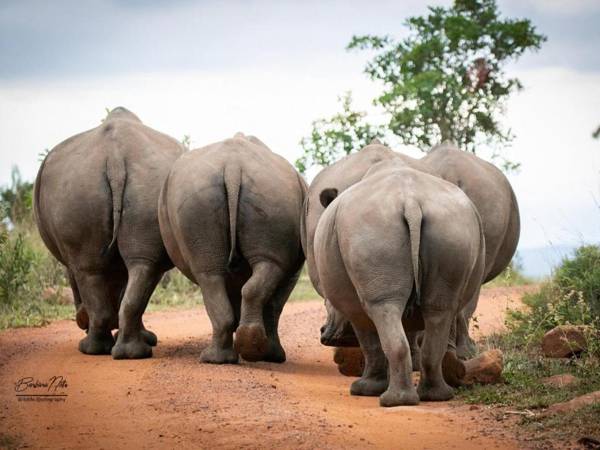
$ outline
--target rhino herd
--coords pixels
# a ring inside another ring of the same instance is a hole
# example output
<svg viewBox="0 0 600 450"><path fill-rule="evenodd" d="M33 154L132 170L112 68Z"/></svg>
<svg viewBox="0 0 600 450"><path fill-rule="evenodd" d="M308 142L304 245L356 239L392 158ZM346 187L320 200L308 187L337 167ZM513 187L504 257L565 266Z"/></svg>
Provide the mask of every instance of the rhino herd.
<svg viewBox="0 0 600 450"><path fill-rule="evenodd" d="M319 172L309 188L299 172L254 136L241 135L188 152L175 140L144 125L132 112L120 107L113 110L100 126L72 137L56 146L43 161L34 184L34 212L40 235L51 253L64 265L74 294L77 325L87 332L78 347L85 354L111 354L116 359L150 357L158 337L144 327L142 316L161 275L175 266L201 289L213 330L212 341L199 357L206 363L237 363L240 356L247 361L285 362L286 355L278 336L279 317L305 263L313 286L324 299L328 318L321 330L321 343L334 346L360 346L366 360L363 375L350 386L353 395L380 396L381 406L412 405L422 400L447 400L453 396L452 360L457 364L475 352L467 327L477 305L481 285L497 276L508 265L516 249L520 228L517 202L507 178L491 164L447 144L436 147L420 160L395 152L376 141ZM413 369L422 371L417 389L411 377Z"/></svg>

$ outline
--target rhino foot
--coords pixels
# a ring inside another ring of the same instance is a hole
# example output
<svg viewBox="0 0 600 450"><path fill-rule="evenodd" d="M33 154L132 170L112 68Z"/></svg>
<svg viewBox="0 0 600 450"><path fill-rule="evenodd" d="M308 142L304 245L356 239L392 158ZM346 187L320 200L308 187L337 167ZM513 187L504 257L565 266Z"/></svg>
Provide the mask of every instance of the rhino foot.
<svg viewBox="0 0 600 450"><path fill-rule="evenodd" d="M136 340L132 340L128 342L117 342L111 352L113 359L137 359L148 358L152 356L152 347L146 343L144 339L141 338Z"/></svg>
<svg viewBox="0 0 600 450"><path fill-rule="evenodd" d="M415 405L419 404L420 399L418 394L416 390L412 387L413 388L402 390L391 390L388 388L380 397L380 405L383 407L389 407L407 405Z"/></svg>
<svg viewBox="0 0 600 450"><path fill-rule="evenodd" d="M350 390L351 395L364 396L380 396L388 387L388 379L366 378L360 378L352 383Z"/></svg>
<svg viewBox="0 0 600 450"><path fill-rule="evenodd" d="M148 345L153 346L153 347L157 345L158 339L156 334L148 330L144 329L142 329L140 333L141 333L142 338ZM116 331L114 335L114 338L116 342L118 339L118 331Z"/></svg>
<svg viewBox="0 0 600 450"><path fill-rule="evenodd" d="M101 333L94 333L90 332L86 337L79 342L79 351L82 353L92 355L103 355L111 353L111 348L114 346L115 342L110 332L99 334Z"/></svg>
<svg viewBox="0 0 600 450"><path fill-rule="evenodd" d="M146 329L142 329L141 332L142 337L147 344L153 347L157 345L158 339L156 334Z"/></svg>
<svg viewBox="0 0 600 450"><path fill-rule="evenodd" d="M458 387L463 384L462 380L463 380L466 374L466 367L463 361L459 359L455 353L451 351L447 351L443 358L442 365L442 369L443 377L447 384L454 387Z"/></svg>
<svg viewBox="0 0 600 450"><path fill-rule="evenodd" d="M235 335L235 350L247 361L258 361L263 360L267 352L269 346L269 342L264 327L254 324L249 325L242 325L237 328Z"/></svg>
<svg viewBox="0 0 600 450"><path fill-rule="evenodd" d="M418 395L422 401L446 401L452 399L454 396L454 390L444 382L436 385L429 385L425 383L420 383L418 387Z"/></svg>
<svg viewBox="0 0 600 450"><path fill-rule="evenodd" d="M225 348L225 349L216 347L214 344L211 344L201 352L200 359L203 363L222 364L237 364L239 361L238 353L232 348Z"/></svg>
<svg viewBox="0 0 600 450"><path fill-rule="evenodd" d="M286 355L285 351L279 342L271 342L269 349L265 355L262 359L263 361L277 363L282 363L286 361Z"/></svg>

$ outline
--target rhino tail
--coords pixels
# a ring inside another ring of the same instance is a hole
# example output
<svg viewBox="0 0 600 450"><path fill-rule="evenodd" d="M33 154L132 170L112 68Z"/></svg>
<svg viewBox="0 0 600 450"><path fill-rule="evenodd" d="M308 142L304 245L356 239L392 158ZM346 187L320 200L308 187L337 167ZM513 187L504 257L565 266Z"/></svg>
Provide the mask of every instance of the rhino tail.
<svg viewBox="0 0 600 450"><path fill-rule="evenodd" d="M106 173L109 186L111 191L113 216L113 224L112 239L104 253L110 252L117 241L118 232L120 225L123 208L123 202L124 194L127 178L127 174L125 160L117 149L112 149L108 154L106 165Z"/></svg>
<svg viewBox="0 0 600 450"><path fill-rule="evenodd" d="M230 231L230 252L228 260L228 270L235 271L239 262L239 256L236 251L237 239L237 224L239 200L239 195L241 187L241 168L237 165L230 164L225 167L224 174L224 182L226 195L228 204Z"/></svg>
<svg viewBox="0 0 600 450"><path fill-rule="evenodd" d="M417 301L420 301L421 281L420 266L419 261L422 218L422 211L418 203L413 199L408 199L404 208L404 217L408 226L412 264L414 277L415 288L417 296Z"/></svg>

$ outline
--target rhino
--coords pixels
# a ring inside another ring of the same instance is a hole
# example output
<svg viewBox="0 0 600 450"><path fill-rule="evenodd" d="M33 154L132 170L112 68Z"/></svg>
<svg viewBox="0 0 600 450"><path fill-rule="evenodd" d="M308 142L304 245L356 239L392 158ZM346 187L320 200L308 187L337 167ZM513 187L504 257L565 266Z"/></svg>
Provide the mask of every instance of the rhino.
<svg viewBox="0 0 600 450"><path fill-rule="evenodd" d="M53 256L65 266L74 297L77 324L88 333L79 343L79 350L86 354L111 354L116 359L151 357L157 336L144 328L142 317L150 297L164 272L174 267L162 243L158 221L157 204L161 186L175 160L184 153L184 147L176 140L144 125L136 115L123 107L117 107L110 112L100 126L71 137L54 147L44 159L37 175L34 190L34 213L37 226L43 241ZM115 328L119 329L116 344L112 332Z"/></svg>
<svg viewBox="0 0 600 450"><path fill-rule="evenodd" d="M161 233L169 255L176 266L193 282L200 286L213 330L211 343L200 355L201 361L209 363L238 363L239 356L248 361L283 362L287 358L278 336L278 323L281 312L297 280L305 259L301 244L300 218L307 187L303 179L287 161L273 152L258 138L238 133L234 137L187 153L174 164L162 188L159 201L159 220Z"/></svg>
<svg viewBox="0 0 600 450"><path fill-rule="evenodd" d="M520 232L520 221L517 201L509 182L501 171L491 164L470 153L465 152L448 143L434 147L424 158L416 159L394 151L375 140L358 152L348 156L321 171L311 184L305 205L302 224L304 249L307 260L308 274L316 290L322 296L318 274L315 267L313 246L316 227L324 209L318 198L324 190L335 196L360 181L371 168L378 164L383 167L396 166L412 168L441 178L459 187L471 200L476 207L482 220L486 245L485 268L483 282L491 281L508 266L516 250ZM327 323L321 328L321 341L324 345L339 346L357 346L358 342L348 321L332 307L328 307ZM474 347L468 333L468 321L477 306L478 292L473 294L469 304L457 321L456 347L458 355L464 359L474 354ZM411 351L417 352L417 335L410 334ZM418 355L414 361L418 366Z"/></svg>
<svg viewBox="0 0 600 450"><path fill-rule="evenodd" d="M381 406L415 405L421 400L436 401L449 400L454 393L443 377L442 364L457 316L479 289L485 270L485 242L483 228L478 211L463 191L453 184L427 173L404 167L393 167L369 172L362 180L339 195L334 190L326 189L320 193L320 203L325 208L314 233L314 261L321 291L327 300L350 321L365 357L365 367L361 378L352 383L350 391L353 395L380 396ZM417 390L412 383L412 364L406 330L414 331L424 329L420 362L421 377Z"/></svg>

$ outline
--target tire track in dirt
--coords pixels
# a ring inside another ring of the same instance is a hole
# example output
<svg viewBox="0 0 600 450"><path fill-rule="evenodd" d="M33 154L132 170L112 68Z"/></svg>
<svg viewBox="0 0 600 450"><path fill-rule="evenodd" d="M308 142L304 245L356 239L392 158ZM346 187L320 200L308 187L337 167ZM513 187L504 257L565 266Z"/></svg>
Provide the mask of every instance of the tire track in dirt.
<svg viewBox="0 0 600 450"><path fill-rule="evenodd" d="M203 308L146 314L145 322L160 338L152 359L133 361L114 361L108 356L87 356L77 352L77 344L83 334L72 321L60 321L43 328L10 330L0 333L0 442L4 445L56 448L256 448L389 448L424 449L429 448L486 449L517 448L518 444L507 431L483 419L482 414L456 402L424 403L415 407L379 408L378 398L353 397L348 394L352 379L339 375L332 360L332 349L320 345L318 330L326 315L321 301L288 304L281 319L281 337L289 359L285 364L255 363L224 366L201 364L198 356L210 339L210 323ZM66 402L19 402L15 396L14 382L29 375L42 381L54 375L63 375L68 382ZM502 326L503 311L507 304L516 307L522 291L510 287L483 291L478 310L480 333L495 331Z"/></svg>

